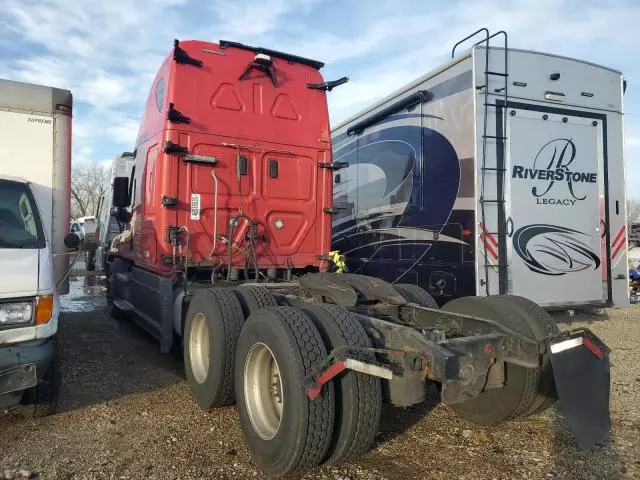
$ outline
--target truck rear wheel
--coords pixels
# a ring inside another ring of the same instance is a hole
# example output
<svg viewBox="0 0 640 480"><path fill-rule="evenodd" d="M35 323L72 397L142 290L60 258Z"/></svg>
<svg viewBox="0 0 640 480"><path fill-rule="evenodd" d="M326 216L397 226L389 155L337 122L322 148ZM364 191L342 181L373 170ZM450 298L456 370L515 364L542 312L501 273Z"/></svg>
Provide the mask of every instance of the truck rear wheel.
<svg viewBox="0 0 640 480"><path fill-rule="evenodd" d="M253 313L245 323L238 344L235 368L235 384L240 421L249 448L260 469L271 475L283 475L313 467L319 464L325 456L331 440L334 418L334 384L327 384L320 395L314 400L309 399L303 379L313 374L327 355L321 336L311 320L300 310L289 307L268 307Z"/></svg>
<svg viewBox="0 0 640 480"><path fill-rule="evenodd" d="M336 398L336 410L333 437L324 464L333 465L369 450L373 444L379 425L382 406L382 396L380 380L376 377L353 371L345 371L333 381ZM329 352L340 346L371 347L371 342L361 324L345 308L335 305L322 304L304 308L316 326Z"/></svg>
<svg viewBox="0 0 640 480"><path fill-rule="evenodd" d="M517 308L529 327L535 340L542 340L550 335L554 335L560 332L556 322L547 311L534 302L524 297L509 295L492 297L494 302L498 302L510 305L513 308ZM542 356L540 385L534 403L522 416L528 416L541 412L552 406L557 400L557 396L549 353Z"/></svg>
<svg viewBox="0 0 640 480"><path fill-rule="evenodd" d="M233 372L236 346L244 320L241 305L231 289L215 288L196 292L189 305L186 318L183 341L185 373L193 395L202 408L218 407L233 404L235 400L233 381Z"/></svg>
<svg viewBox="0 0 640 480"><path fill-rule="evenodd" d="M408 302L429 308L438 309L439 306L433 297L423 288L414 284L394 284L393 286Z"/></svg>
<svg viewBox="0 0 640 480"><path fill-rule="evenodd" d="M276 301L267 288L259 286L242 286L234 289L234 291L240 302L245 318L247 318L253 313L261 308L278 306Z"/></svg>
<svg viewBox="0 0 640 480"><path fill-rule="evenodd" d="M452 409L461 417L478 424L487 425L497 424L507 419L519 417L532 408L537 395L541 376L541 368L533 369L505 362L505 384L500 388L483 390L478 397L459 404L450 405ZM463 297L452 301L443 306L442 310L450 312L470 315L493 320L530 338L534 338L530 328L520 310L511 307L493 297Z"/></svg>

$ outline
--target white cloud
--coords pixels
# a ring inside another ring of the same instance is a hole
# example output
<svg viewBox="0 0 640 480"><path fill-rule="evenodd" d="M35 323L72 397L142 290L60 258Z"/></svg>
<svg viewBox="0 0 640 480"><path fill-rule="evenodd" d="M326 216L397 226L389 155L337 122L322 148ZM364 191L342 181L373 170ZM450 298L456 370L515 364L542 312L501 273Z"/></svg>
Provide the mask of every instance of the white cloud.
<svg viewBox="0 0 640 480"><path fill-rule="evenodd" d="M91 77L82 82L76 90L76 94L85 102L90 104L97 109L108 109L139 100L139 93L138 88L135 88L131 79L121 75L108 74L103 71L95 71Z"/></svg>
<svg viewBox="0 0 640 480"><path fill-rule="evenodd" d="M74 159L100 161L124 150L132 149L144 103L157 68L171 49L173 38L215 41L222 38L256 44L326 61L325 76L332 79L347 74L351 82L329 93L331 121L338 122L447 60L452 44L486 21L492 30L507 29L511 46L547 51L581 58L621 69L631 79L640 78L640 67L631 49L636 42L637 21L640 16L640 3L635 0L620 1L616 6L572 0L539 0L468 0L457 2L426 2L422 0L352 0L348 2L328 2L320 0L157 0L151 3L140 0L110 0L105 2L78 0L3 0L0 12L0 45L9 55L0 65L0 76L72 89L76 101L74 119ZM640 104L632 81L626 96L626 149L630 177L640 179L633 162L640 155L639 124L632 119Z"/></svg>
<svg viewBox="0 0 640 480"><path fill-rule="evenodd" d="M627 135L625 145L630 148L640 148L640 137L638 134L638 128L634 128L632 129L633 133Z"/></svg>
<svg viewBox="0 0 640 480"><path fill-rule="evenodd" d="M70 89L74 95L74 161L99 160L107 144L113 152L132 148L137 131L137 120L141 114L152 79L162 59L172 48L172 36L179 28L181 18L173 13L174 8L183 5L187 0L156 0L151 7L146 1L111 0L107 2L86 2L82 0L5 0L0 11L0 42L11 36L13 46L22 42L27 49L18 59L4 61L0 67L0 77Z"/></svg>
<svg viewBox="0 0 640 480"><path fill-rule="evenodd" d="M279 20L284 16L296 12L302 13L308 10L318 0L215 0L211 8L222 21L218 29L226 33L244 37L257 36L272 32L280 27Z"/></svg>
<svg viewBox="0 0 640 480"><path fill-rule="evenodd" d="M103 160L99 162L104 168L111 168L113 161L114 160L110 159L108 160Z"/></svg>
<svg viewBox="0 0 640 480"><path fill-rule="evenodd" d="M29 83L44 84L65 89L68 81L64 63L56 57L44 56L42 57L32 57L15 61L13 69L3 73L3 75L12 77L17 80Z"/></svg>
<svg viewBox="0 0 640 480"><path fill-rule="evenodd" d="M113 139L113 140L119 144L129 145L129 149L133 149L134 144L139 128L139 123L137 119L129 118L124 118L114 122L111 125L107 127L107 132Z"/></svg>

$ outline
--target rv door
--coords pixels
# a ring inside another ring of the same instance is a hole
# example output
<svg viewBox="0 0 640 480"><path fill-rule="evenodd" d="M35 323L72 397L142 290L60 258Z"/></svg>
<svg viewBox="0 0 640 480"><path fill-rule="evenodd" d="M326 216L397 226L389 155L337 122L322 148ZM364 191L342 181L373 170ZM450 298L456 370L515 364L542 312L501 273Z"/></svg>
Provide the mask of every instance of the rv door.
<svg viewBox="0 0 640 480"><path fill-rule="evenodd" d="M603 271L607 272L606 255L601 259L601 236L607 234L605 224L600 221L600 197L605 195L603 174L605 170L603 132L604 117L600 115L532 105L514 104L507 108L507 173L506 191L508 288L509 293L524 296L544 306L598 304L605 303L608 297L607 278Z"/></svg>

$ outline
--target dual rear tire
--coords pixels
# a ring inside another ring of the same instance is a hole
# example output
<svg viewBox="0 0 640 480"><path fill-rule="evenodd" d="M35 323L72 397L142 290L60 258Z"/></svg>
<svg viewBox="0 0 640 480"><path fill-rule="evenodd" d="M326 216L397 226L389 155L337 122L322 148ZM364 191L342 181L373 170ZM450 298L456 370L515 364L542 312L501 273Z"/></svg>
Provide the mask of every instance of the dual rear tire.
<svg viewBox="0 0 640 480"><path fill-rule="evenodd" d="M379 423L382 400L380 379L352 371L345 371L324 386L319 396L312 400L307 394L306 379L314 378L323 367L322 363L331 351L339 346L370 347L370 341L362 326L346 309L333 305L313 305L304 310L288 307L274 306L276 302L265 288L242 287L235 290L221 288L197 293L192 300L186 318L184 342L184 356L187 379L198 404L204 408L228 405L235 401L247 443L258 466L268 474L281 475L303 471L321 463L335 464L367 450L372 446Z"/></svg>
<svg viewBox="0 0 640 480"><path fill-rule="evenodd" d="M241 304L231 289L215 288L196 292L189 305L184 331L183 345L185 373L193 395L198 405L204 408L220 407L233 404L235 400L233 377L236 347L244 321Z"/></svg>
<svg viewBox="0 0 640 480"><path fill-rule="evenodd" d="M380 379L352 371L343 372L324 386L319 396L313 400L307 395L308 379L314 378L329 365L323 365L329 353L340 347L354 347L359 359L374 361L372 354L365 350L372 345L362 326L347 310L335 305L314 305L301 309L278 306L267 290L243 287L234 291L230 289L213 289L197 293L191 301L185 325L184 349L185 371L194 396L201 407L209 408L236 403L247 444L261 470L273 475L284 475L309 469L321 463L336 464L371 448L379 425L382 397ZM477 398L451 406L458 415L475 423L489 425L539 412L553 404L556 397L548 355L543 357L537 369L505 363L505 382L501 388L483 390ZM460 298L445 305L442 310L492 319L534 340L540 340L559 331L550 316L534 303L519 297Z"/></svg>

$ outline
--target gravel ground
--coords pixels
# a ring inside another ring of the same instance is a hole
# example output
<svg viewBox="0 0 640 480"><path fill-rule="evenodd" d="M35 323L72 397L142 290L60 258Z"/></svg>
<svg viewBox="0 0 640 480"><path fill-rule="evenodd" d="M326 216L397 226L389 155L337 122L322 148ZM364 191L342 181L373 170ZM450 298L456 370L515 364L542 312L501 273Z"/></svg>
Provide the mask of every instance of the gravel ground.
<svg viewBox="0 0 640 480"><path fill-rule="evenodd" d="M62 363L62 383L59 413L41 420L24 420L12 411L0 412L0 478L85 479L128 479L265 478L253 462L245 446L236 411L230 407L207 412L200 410L191 398L184 379L182 362L160 352L157 343L129 322L115 322L106 313L103 290L93 275L79 275L72 281L72 294L65 299L59 334L59 350ZM319 468L297 479L489 479L640 479L640 369L640 306L633 306L627 309L556 316L562 328L588 326L611 347L612 379L611 407L613 424L612 437L589 453L580 452L556 408L537 416L491 428L482 428L457 418L453 412L433 398L422 405L408 409L386 408L374 451L339 467Z"/></svg>

